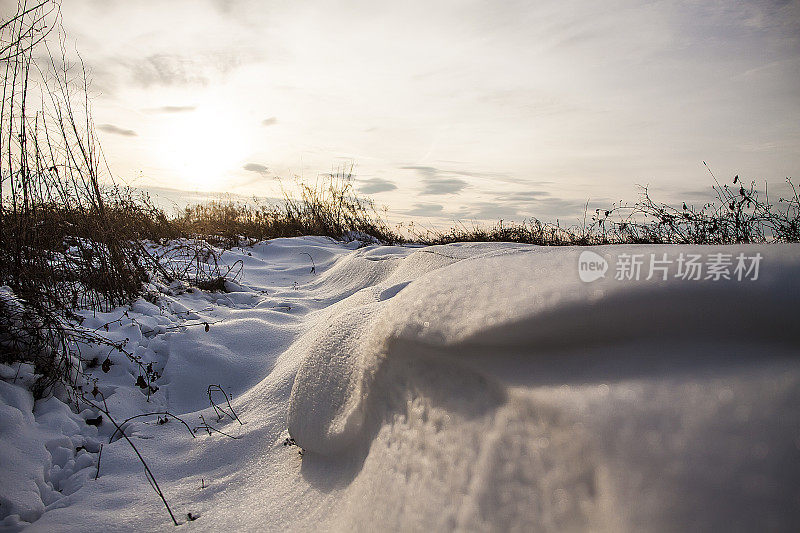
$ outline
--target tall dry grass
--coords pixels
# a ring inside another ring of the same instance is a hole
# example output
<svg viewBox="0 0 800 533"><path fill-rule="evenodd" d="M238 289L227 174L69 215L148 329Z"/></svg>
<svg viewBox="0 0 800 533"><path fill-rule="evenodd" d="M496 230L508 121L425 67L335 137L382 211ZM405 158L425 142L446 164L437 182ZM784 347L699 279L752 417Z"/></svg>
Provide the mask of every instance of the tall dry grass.
<svg viewBox="0 0 800 533"><path fill-rule="evenodd" d="M57 380L68 380L74 367L72 357L81 341L104 342L76 327L76 309L104 310L129 302L141 293L143 282L148 279L146 253L139 240L148 231L153 234L169 231L165 217L121 188L103 185L108 174L90 113L87 76L82 64L68 61L60 18L60 5L50 0L35 1L19 0L13 13L0 24L0 75L2 79L2 100L0 104L0 289L0 362L22 361L33 363L40 377L39 394Z"/></svg>
<svg viewBox="0 0 800 533"><path fill-rule="evenodd" d="M715 184L711 188L716 198L698 207L684 203L679 207L655 201L644 188L639 200L632 204L620 204L586 213L582 225L565 226L531 218L519 223L498 222L492 225L459 223L447 229L420 229L412 224L402 228L392 227L369 199L359 196L353 189L351 171L339 171L320 180L314 185L299 183L299 196L285 193L282 203L265 205L226 201L216 201L188 206L179 216L164 224L182 235L205 239L218 245L231 246L278 237L321 235L337 239L356 239L387 244L415 243L433 245L461 242L493 242L500 241L550 246L617 244L728 244L800 242L800 196L791 180L787 179L789 195L773 201L752 182L745 186L737 175L730 184Z"/></svg>
<svg viewBox="0 0 800 533"><path fill-rule="evenodd" d="M30 305L43 311L61 311L82 307L111 307L125 302L138 292L145 274L140 267L135 219L143 216L141 207L116 188L103 188L101 179L106 169L90 113L86 72L81 63L73 64L68 60L60 27L59 6L47 0L34 4L21 0L14 16L2 23L4 52L0 71L3 78L3 95L0 113L0 283L9 286ZM48 34L57 36L55 40L45 39Z"/></svg>
<svg viewBox="0 0 800 533"><path fill-rule="evenodd" d="M342 168L317 180L313 185L302 182L297 183L298 193L294 194L284 189L281 203L268 205L240 203L229 201L215 201L189 206L172 222L183 235L197 237L228 246L238 245L241 241L255 241L281 237L291 237L307 235L317 235L346 240L359 239L391 244L405 242L376 209L372 200L354 192L352 166Z"/></svg>

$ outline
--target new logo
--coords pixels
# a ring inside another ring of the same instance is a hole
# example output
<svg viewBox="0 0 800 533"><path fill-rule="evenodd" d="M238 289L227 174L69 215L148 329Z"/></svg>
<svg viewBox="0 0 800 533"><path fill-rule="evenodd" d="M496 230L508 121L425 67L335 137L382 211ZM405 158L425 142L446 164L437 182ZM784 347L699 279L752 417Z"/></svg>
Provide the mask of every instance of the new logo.
<svg viewBox="0 0 800 533"><path fill-rule="evenodd" d="M600 255L587 249L580 254L578 264L579 277L584 282L592 282L600 278L604 277L608 269L608 263L606 259Z"/></svg>

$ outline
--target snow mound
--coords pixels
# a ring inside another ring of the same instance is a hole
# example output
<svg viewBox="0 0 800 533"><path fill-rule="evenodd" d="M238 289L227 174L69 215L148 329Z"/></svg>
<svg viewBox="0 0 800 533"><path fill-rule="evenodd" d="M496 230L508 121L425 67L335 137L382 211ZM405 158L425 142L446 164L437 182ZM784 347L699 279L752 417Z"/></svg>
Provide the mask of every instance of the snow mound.
<svg viewBox="0 0 800 533"><path fill-rule="evenodd" d="M111 323L109 337L129 340L131 350L162 373L149 397L133 384L138 370L114 353L110 373L93 370L112 410L122 419L144 411L170 410L194 426L203 419L229 435L188 432L180 423L161 424L147 417L128 421L126 430L149 463L180 521L190 512L200 518L185 525L198 530L432 531L793 531L800 518L800 361L797 301L800 294L800 246L620 246L591 248L594 260L610 265L595 281L582 282L578 266L584 247L552 248L500 243L476 243L429 247L388 247L314 237L275 240L224 252L222 261L244 264L244 276L222 294L177 287L153 306L140 300L129 309L85 319L89 328ZM32 462L4 461L0 494L7 528L35 531L175 530L125 441L110 441L110 427L93 428L62 411L64 404L33 402L10 384L2 391L0 441L9 458L28 445ZM665 279L647 269L648 259L701 254L706 260L719 253L762 257L757 279L680 278L674 268ZM220 384L230 395L240 421L214 415L206 393L209 384ZM633 255L645 259L638 279L616 280L618 267ZM99 479L86 481L94 455L93 436L105 439ZM32 427L21 439L9 432Z"/></svg>
<svg viewBox="0 0 800 533"><path fill-rule="evenodd" d="M72 494L94 473L92 468L96 463L94 454L100 451L96 428L86 425L81 417L71 412L65 404L52 397L37 403L34 410L34 399L26 388L13 383L14 379L22 381L32 369L22 369L22 373L0 364L0 374L11 383L0 379L0 469L2 476L0 487L0 530L18 530L27 522L34 522L44 513L47 507Z"/></svg>
<svg viewBox="0 0 800 533"><path fill-rule="evenodd" d="M590 284L579 280L577 266L580 249L472 245L419 250L402 261L417 266L402 274L400 265L376 289L376 301L353 296L337 304L341 311L301 342L304 358L296 375L288 408L288 431L308 453L342 458L367 455L350 491L375 503L365 485L418 504L417 513L391 514L394 505L384 501L369 513L356 503L341 514L344 526L365 529L372 521L418 527L490 530L637 529L656 523L694 525L712 529L739 524L780 523L800 493L794 471L764 472L800 458L793 427L800 421L797 362L800 274L797 247L706 248L705 254L743 252L763 255L758 279L647 279L620 281L611 275ZM610 247L594 249L613 265L625 254L664 253L664 247ZM425 466L404 472L405 481L395 485L382 469L421 461ZM669 254L696 253L692 247L668 247ZM422 262L430 254L448 258L446 262ZM431 505L420 504L415 491L424 492Z"/></svg>
<svg viewBox="0 0 800 533"><path fill-rule="evenodd" d="M518 368L530 357L552 357L574 348L601 346L643 339L660 342L715 340L730 342L758 341L791 345L799 340L796 305L800 287L800 271L795 253L788 248L758 249L765 256L758 280L654 278L625 282L609 277L591 284L579 280L577 266L581 250L493 245L444 245L409 255L390 277L402 283L377 285L377 303L344 300L345 310L311 334L314 338L297 373L289 409L289 431L304 448L324 454L335 453L359 437L370 381L385 358L419 354L459 359L485 371L503 373L503 365ZM622 254L648 254L659 247L618 247L596 248L612 263ZM671 248L671 254L692 253L691 247ZM710 249L706 253L731 252L730 248ZM424 261L433 256L446 261Z"/></svg>

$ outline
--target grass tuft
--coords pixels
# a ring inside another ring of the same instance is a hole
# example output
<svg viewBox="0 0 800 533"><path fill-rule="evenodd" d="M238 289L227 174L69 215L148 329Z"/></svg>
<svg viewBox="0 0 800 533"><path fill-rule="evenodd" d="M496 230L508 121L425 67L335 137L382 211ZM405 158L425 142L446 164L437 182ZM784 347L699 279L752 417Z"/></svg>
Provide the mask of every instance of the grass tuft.
<svg viewBox="0 0 800 533"><path fill-rule="evenodd" d="M226 201L212 201L187 207L179 217L173 221L175 229L185 236L204 239L215 244L228 247L237 246L245 242L261 241L273 238L312 235L326 236L339 240L368 239L387 244L397 244L405 241L384 219L376 210L373 201L354 193L352 166L320 178L314 185L298 183L299 197L285 191L281 204L265 205Z"/></svg>

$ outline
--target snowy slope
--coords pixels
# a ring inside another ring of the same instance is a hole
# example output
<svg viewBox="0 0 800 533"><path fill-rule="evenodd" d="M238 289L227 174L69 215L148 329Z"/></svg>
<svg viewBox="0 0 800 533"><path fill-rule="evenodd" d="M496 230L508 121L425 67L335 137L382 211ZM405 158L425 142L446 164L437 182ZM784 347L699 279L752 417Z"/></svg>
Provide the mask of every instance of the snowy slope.
<svg viewBox="0 0 800 533"><path fill-rule="evenodd" d="M800 346L797 305L800 295L800 246L738 247L621 246L592 249L614 266L628 254L667 255L762 254L758 279L663 279L616 280L613 267L600 279L587 284L578 277L579 248L552 248L492 243L413 248L344 245L321 238L280 239L224 253L226 262L244 261L244 277L226 293L187 292L162 297L157 306L140 301L127 313L134 319L109 330L135 342L146 359L164 369L150 402L113 371L102 377L110 405L124 417L165 408L196 425L200 414L237 439L199 432L194 439L179 423L157 424L146 418L127 427L185 528L201 530L372 530L573 531L791 530L800 518ZM70 490L47 496L29 495L3 523L10 530L42 531L169 530L173 525L124 440L106 444L113 429L103 425L84 436L90 456L96 442L105 441L99 479L94 480L95 464L69 472ZM219 384L234 395L233 405L240 419L216 421L205 394L208 384ZM20 388L10 384L3 403L21 414L1 412L4 429L13 414L20 421L31 408ZM25 437L49 450L47 435ZM210 331L180 324L209 321ZM306 451L282 445L289 435ZM28 459L54 463L44 451ZM76 435L85 429L65 428L61 435ZM13 471L23 482L28 466ZM52 429L38 417L41 432Z"/></svg>

